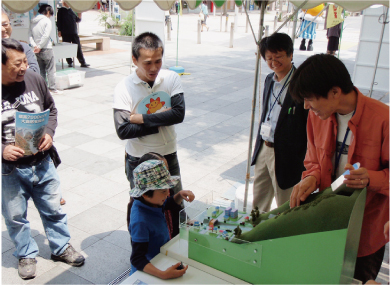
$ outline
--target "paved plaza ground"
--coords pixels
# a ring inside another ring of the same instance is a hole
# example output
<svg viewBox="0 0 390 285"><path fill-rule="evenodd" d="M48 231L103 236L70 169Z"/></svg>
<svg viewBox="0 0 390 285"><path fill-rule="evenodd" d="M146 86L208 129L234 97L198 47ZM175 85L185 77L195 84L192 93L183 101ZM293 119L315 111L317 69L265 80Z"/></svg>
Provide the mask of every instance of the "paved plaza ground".
<svg viewBox="0 0 390 285"><path fill-rule="evenodd" d="M63 197L67 202L62 209L67 213L72 245L86 256L85 266L78 268L51 261L49 247L39 215L33 203L29 201L28 218L31 223L32 233L40 248L37 267L37 278L23 282L17 274L17 259L12 256L14 249L2 218L2 284L107 284L130 267L130 240L126 225L126 206L129 199L129 185L124 172L125 141L118 139L114 128L112 107L113 91L117 83L130 73L130 55L131 43L111 40L111 49L107 51L95 51L93 45L84 45L85 57L91 67L83 70L76 62L76 69L86 71L84 86L77 88L65 90L63 94L54 96L58 112L58 126L54 140L62 161L58 169ZM214 190L215 199L227 200L234 198L234 189L244 183L248 151L255 68L255 58L256 46L251 32L245 33L245 15L240 13L233 48L229 48L230 32L220 31L220 16L212 16L207 20L211 30L202 33L201 44L197 44L197 14L185 14L180 19L178 60L188 74L180 77L185 91L186 113L184 122L176 126L178 137L178 151L183 187L192 190L198 198ZM340 56L352 74L358 45L361 16L347 18ZM300 40L295 41L294 63L298 66L310 55L326 52L327 39L322 25L317 31L317 38L314 42L314 52L298 51ZM177 15L172 15L173 28L171 41L165 41L164 67L176 65L176 51ZM80 33L91 34L102 28L97 25L98 11L85 12L80 27ZM265 77L270 71L262 60L261 67L260 90L262 91ZM259 23L259 11L250 13L256 37ZM379 278L388 282L389 262L387 258ZM382 92L374 92L374 97L388 104L390 97ZM266 23L272 33L274 13L266 13ZM259 110L256 110L255 132L257 132ZM291 33L291 28L285 27L282 31ZM61 69L61 65L57 63L57 69Z"/></svg>

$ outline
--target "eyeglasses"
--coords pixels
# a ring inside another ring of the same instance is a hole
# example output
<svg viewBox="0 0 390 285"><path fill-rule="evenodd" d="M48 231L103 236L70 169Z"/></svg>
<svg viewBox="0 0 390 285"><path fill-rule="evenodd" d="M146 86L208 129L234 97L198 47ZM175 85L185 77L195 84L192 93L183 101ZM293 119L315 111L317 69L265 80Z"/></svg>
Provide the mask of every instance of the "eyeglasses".
<svg viewBox="0 0 390 285"><path fill-rule="evenodd" d="M7 28L11 25L11 22L3 22L2 25L2 27Z"/></svg>
<svg viewBox="0 0 390 285"><path fill-rule="evenodd" d="M272 63L274 61L278 62L284 58L285 57L287 56L285 55L281 56L280 56L273 58L266 59L267 64L268 63Z"/></svg>

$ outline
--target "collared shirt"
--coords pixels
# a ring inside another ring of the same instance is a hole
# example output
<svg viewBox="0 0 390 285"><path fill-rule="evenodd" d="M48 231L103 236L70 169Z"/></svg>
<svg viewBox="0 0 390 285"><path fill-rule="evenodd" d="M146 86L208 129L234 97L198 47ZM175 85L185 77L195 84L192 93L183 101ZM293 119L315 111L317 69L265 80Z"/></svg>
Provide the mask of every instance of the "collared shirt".
<svg viewBox="0 0 390 285"><path fill-rule="evenodd" d="M270 142L274 142L274 135L277 123L282 106L288 89L288 85L292 76L293 68L292 66L290 70L287 74L279 83L277 80L276 74L274 74L273 81L271 89L270 91L271 93L269 97L267 115L264 123L268 122L271 126L270 136L266 136L262 135L263 140ZM278 102L275 103L277 97L285 84L286 85L283 91L280 95L279 100L280 104L279 106ZM267 121L268 119L269 117L269 121Z"/></svg>
<svg viewBox="0 0 390 285"><path fill-rule="evenodd" d="M348 161L351 165L359 161L361 166L367 169L370 179L370 183L367 189L366 203L358 253L358 257L366 256L374 253L387 243L386 242L383 231L384 224L389 220L389 107L381 102L365 96L357 90L357 101L356 112L348 122L351 134L351 140L348 152ZM302 179L308 176L315 176L320 192L330 186L333 169L332 159L335 153L338 127L336 115L330 116L327 120L322 120L311 111L308 116L307 129L308 146L304 164L307 170L302 173Z"/></svg>
<svg viewBox="0 0 390 285"><path fill-rule="evenodd" d="M184 93L181 83L179 75L173 71L161 69L152 87L146 82L140 79L136 72L133 73L122 80L116 87L114 93L114 101L113 108L115 109L128 111L133 114L136 114L138 105L144 98L153 93L159 91L163 91L167 93L172 97L177 94ZM145 153L153 151L163 155L171 154L176 151L176 134L174 125L164 126L159 127L159 133L130 139L127 139L126 152L132 156L136 157L140 157Z"/></svg>

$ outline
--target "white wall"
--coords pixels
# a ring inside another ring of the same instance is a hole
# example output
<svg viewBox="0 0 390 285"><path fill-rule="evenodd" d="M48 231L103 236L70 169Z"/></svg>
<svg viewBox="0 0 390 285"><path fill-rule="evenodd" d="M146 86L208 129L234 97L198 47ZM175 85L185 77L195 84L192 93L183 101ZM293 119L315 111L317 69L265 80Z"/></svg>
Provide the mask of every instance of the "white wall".
<svg viewBox="0 0 390 285"><path fill-rule="evenodd" d="M151 32L157 35L163 42L165 45L165 36L164 31L165 19L165 15L164 11L159 8L154 2L153 0L143 0L135 9L135 34L136 36L144 32Z"/></svg>
<svg viewBox="0 0 390 285"><path fill-rule="evenodd" d="M377 8L369 8L364 11L361 26L361 30L358 49L355 61L354 73L352 79L355 86L362 89L370 89L373 76L374 76L376 57L377 55L382 27L378 20L381 14L387 9L381 5ZM376 84L373 85L373 90L388 92L389 90L389 25L387 24L384 31L382 45L379 58L375 79Z"/></svg>

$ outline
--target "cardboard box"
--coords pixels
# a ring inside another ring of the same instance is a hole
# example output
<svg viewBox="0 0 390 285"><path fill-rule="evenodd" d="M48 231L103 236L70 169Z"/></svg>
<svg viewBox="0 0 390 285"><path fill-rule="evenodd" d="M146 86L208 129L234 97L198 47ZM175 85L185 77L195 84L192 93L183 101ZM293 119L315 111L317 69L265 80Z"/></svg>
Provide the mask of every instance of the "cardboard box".
<svg viewBox="0 0 390 285"><path fill-rule="evenodd" d="M73 68L69 68L67 69L61 70L56 72L56 87L58 90L62 90L75 87L79 87L84 85L85 75L86 71L80 71Z"/></svg>

